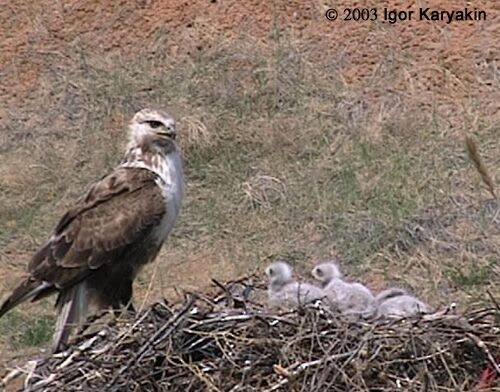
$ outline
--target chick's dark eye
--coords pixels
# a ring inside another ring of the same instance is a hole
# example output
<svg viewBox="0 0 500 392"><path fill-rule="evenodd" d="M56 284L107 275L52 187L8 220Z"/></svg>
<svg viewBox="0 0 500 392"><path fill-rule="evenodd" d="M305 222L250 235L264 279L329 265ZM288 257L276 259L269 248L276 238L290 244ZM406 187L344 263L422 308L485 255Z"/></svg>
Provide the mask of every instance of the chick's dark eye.
<svg viewBox="0 0 500 392"><path fill-rule="evenodd" d="M153 128L158 128L162 126L163 124L163 123L159 121L151 120L152 121L147 121L148 124Z"/></svg>

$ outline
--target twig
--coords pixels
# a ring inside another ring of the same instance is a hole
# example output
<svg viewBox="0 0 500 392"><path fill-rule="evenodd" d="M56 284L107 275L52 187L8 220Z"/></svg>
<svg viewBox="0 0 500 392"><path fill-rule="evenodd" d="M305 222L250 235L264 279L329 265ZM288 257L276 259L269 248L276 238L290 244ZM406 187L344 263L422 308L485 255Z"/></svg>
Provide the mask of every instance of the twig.
<svg viewBox="0 0 500 392"><path fill-rule="evenodd" d="M487 290L487 293L489 297L496 307L498 311L499 309L500 311L500 304L495 297L491 292L490 290Z"/></svg>
<svg viewBox="0 0 500 392"><path fill-rule="evenodd" d="M485 353L488 359L488 360L494 369L495 369L499 376L500 376L500 364L498 363L497 362L493 356L485 343L475 335L471 333L467 333L466 335Z"/></svg>
<svg viewBox="0 0 500 392"><path fill-rule="evenodd" d="M265 390L265 392L270 392L275 391L282 387L290 382L290 380L296 377L309 368L330 361L346 358L351 356L355 351L351 352L339 354L336 354L323 358L300 364L296 366L298 368L295 370L293 370L282 368L282 371L287 373L290 375L286 378L285 378L270 388Z"/></svg>
<svg viewBox="0 0 500 392"><path fill-rule="evenodd" d="M109 387L112 387L116 382L119 376L120 376L132 366L135 362L139 362L146 351L150 345L154 345L158 344L161 340L165 339L169 334L173 332L180 322L184 317L191 309L194 305L196 301L196 297L191 296L187 303L175 317L173 317L164 325L152 336L148 340L142 347L136 355L134 355L126 365L120 369L110 383Z"/></svg>

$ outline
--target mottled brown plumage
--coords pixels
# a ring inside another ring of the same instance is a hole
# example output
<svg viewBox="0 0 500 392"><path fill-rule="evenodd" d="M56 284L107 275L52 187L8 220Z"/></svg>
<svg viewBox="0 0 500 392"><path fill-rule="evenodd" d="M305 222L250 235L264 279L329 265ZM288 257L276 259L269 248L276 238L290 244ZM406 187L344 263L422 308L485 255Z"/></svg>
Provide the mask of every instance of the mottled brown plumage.
<svg viewBox="0 0 500 392"><path fill-rule="evenodd" d="M30 262L28 268L32 278L51 282L60 290L81 280L94 270L98 269L125 251L130 252L133 247L147 237L153 227L158 224L166 209L161 192L155 181L157 175L149 170L133 168L120 168L92 186L88 194L61 218L47 244L36 253Z"/></svg>
<svg viewBox="0 0 500 392"><path fill-rule="evenodd" d="M55 227L48 241L35 253L28 266L29 276L17 287L0 308L0 317L18 304L29 299L34 301L56 292L59 294L56 304L59 310L59 316L53 348L58 351L67 340L73 324L81 322L90 303L102 308L118 309L130 303L132 295L132 283L142 266L155 259L162 244L172 228L179 211L183 192L182 167L175 143L175 132L172 119L164 113L144 110L136 114L131 125L131 141L123 163L111 173L92 185L84 197L65 213Z"/></svg>

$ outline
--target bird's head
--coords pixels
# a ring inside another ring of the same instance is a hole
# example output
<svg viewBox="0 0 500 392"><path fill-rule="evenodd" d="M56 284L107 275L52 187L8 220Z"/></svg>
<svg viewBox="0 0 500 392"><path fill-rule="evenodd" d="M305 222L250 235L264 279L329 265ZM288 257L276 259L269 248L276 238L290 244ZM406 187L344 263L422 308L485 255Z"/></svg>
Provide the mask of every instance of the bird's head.
<svg viewBox="0 0 500 392"><path fill-rule="evenodd" d="M266 274L268 277L271 285L274 286L279 285L283 285L292 282L292 273L293 271L291 266L287 263L283 261L278 261L269 265L266 270Z"/></svg>
<svg viewBox="0 0 500 392"><path fill-rule="evenodd" d="M331 262L323 262L317 265L313 268L312 273L313 277L323 285L327 284L333 279L338 279L342 278L342 274L339 269L336 263L329 261Z"/></svg>
<svg viewBox="0 0 500 392"><path fill-rule="evenodd" d="M175 120L167 113L163 111L146 108L136 113L129 124L130 136L129 147L138 147L163 151L167 153L175 149L176 129Z"/></svg>

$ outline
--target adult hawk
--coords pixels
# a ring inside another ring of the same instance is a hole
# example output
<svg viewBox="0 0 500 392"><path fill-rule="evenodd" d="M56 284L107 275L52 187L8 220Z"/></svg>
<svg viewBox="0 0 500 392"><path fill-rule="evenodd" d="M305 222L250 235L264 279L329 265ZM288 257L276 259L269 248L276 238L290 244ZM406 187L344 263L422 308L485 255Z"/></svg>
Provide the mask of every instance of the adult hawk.
<svg viewBox="0 0 500 392"><path fill-rule="evenodd" d="M184 186L182 160L175 141L176 132L174 119L165 112L148 109L144 109L135 114L129 126L130 139L124 159L111 173L92 185L84 197L79 200L60 219L47 242L35 253L28 266L29 276L21 282L0 308L0 317L15 306L27 300L35 301L54 293L58 294L56 305L59 312L54 335L53 349L58 352L67 342L73 325L82 322L91 303L100 309L109 308L117 309L131 305L133 281L142 267L155 259L163 243L173 228L181 207Z"/></svg>

